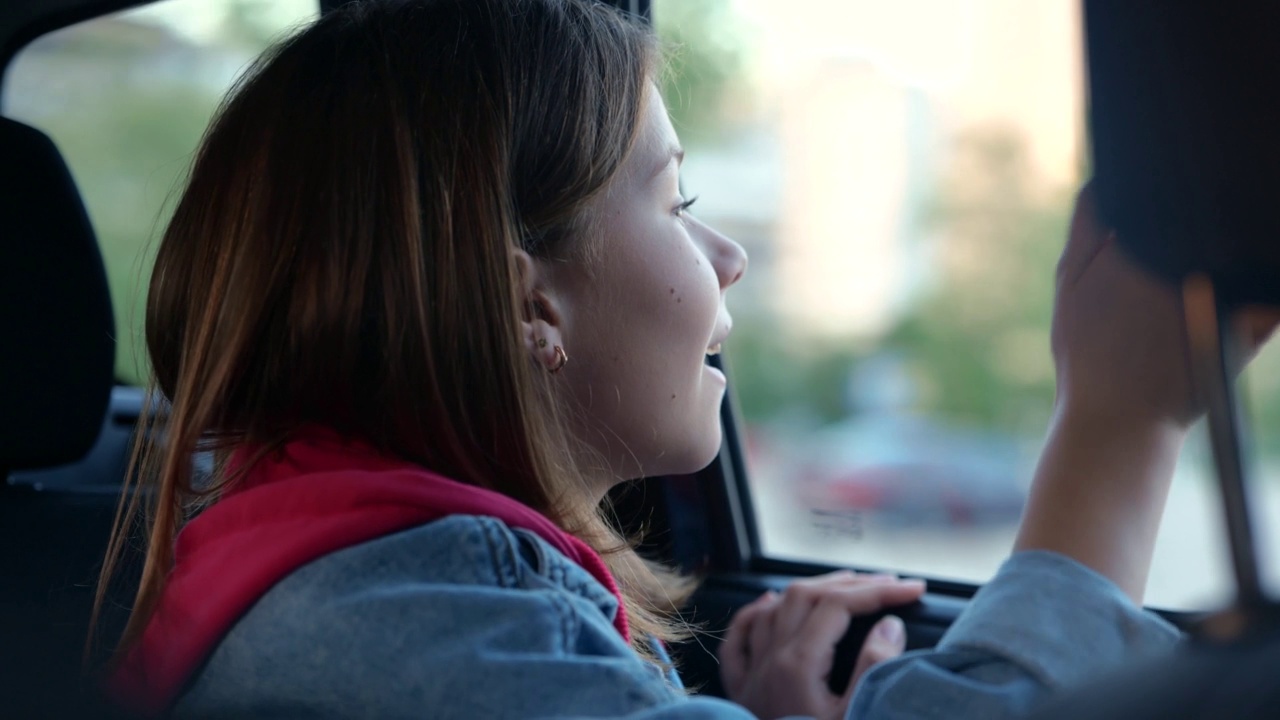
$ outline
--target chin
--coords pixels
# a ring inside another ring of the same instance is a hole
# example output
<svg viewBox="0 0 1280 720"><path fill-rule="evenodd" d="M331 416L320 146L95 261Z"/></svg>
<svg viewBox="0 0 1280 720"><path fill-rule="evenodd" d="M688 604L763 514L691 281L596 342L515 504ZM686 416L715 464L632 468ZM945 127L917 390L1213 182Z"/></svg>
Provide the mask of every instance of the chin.
<svg viewBox="0 0 1280 720"><path fill-rule="evenodd" d="M671 475L680 475L691 474L701 471L713 462L718 455L722 444L722 431L718 419L712 432L703 433L693 438L686 436L685 440L694 439L697 444L689 447L679 455L681 461L671 463L672 469L662 474Z"/></svg>

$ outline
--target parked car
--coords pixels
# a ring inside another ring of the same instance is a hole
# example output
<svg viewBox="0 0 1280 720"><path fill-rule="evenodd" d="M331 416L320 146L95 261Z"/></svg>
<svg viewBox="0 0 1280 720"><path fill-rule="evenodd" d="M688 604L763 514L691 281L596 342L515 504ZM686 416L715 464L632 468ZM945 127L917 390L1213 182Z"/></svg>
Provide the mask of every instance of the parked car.
<svg viewBox="0 0 1280 720"><path fill-rule="evenodd" d="M1009 438L952 429L926 418L899 416L855 419L826 428L812 440L795 477L803 501L811 510L827 513L859 513L865 521L903 526L934 525L963 526L1011 524L1017 521L1026 499L1026 480L1030 475L1018 442Z"/></svg>

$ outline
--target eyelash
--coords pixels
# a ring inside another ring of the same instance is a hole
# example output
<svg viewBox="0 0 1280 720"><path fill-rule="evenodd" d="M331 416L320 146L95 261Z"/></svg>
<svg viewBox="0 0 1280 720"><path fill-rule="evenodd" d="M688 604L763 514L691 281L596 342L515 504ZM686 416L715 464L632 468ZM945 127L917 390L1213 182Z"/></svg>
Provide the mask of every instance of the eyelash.
<svg viewBox="0 0 1280 720"><path fill-rule="evenodd" d="M681 216L697 201L699 196L695 196L677 205L675 212L677 216Z"/></svg>

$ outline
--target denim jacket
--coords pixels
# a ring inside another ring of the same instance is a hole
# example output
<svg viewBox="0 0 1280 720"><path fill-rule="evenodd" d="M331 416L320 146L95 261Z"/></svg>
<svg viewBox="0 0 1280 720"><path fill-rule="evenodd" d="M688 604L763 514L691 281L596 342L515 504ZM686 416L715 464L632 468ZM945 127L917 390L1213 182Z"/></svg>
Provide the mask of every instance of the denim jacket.
<svg viewBox="0 0 1280 720"><path fill-rule="evenodd" d="M172 711L177 717L402 718L629 718L633 720L746 719L752 715L730 701L687 695L672 675L634 655L612 624L618 600L594 578L538 536L483 516L455 515L331 553L296 570L269 590L227 633ZM1138 657L1171 648L1179 633L1159 618L1136 609L1111 582L1067 558L1044 552L1023 552L1012 557L973 600L936 649L911 653L873 669L862 681L848 713L855 718L1001 718L1021 716L1048 693Z"/></svg>

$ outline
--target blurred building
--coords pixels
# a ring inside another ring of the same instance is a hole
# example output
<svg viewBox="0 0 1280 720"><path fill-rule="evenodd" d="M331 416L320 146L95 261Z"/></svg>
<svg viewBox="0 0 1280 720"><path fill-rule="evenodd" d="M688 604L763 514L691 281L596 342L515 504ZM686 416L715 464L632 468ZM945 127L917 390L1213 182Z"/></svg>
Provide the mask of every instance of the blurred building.
<svg viewBox="0 0 1280 720"><path fill-rule="evenodd" d="M785 181L777 237L779 314L806 333L873 336L884 330L924 269L912 262L912 225L921 207L930 179L929 147L935 141L929 100L921 90L905 85L868 59L835 53L816 58L808 74L787 85L780 94L779 133L783 149Z"/></svg>
<svg viewBox="0 0 1280 720"><path fill-rule="evenodd" d="M753 131L690 158L686 177L695 192L706 192L699 213L734 234L752 251L751 289L734 302L768 306L796 336L875 337L889 327L912 297L931 280L930 246L947 238L926 236L926 218L958 138L973 130L996 128L1019 139L1030 157L1028 183L1049 192L1076 180L1081 165L1083 95L1078 4L1067 0L912 0L886 3L875 0L736 0L735 9L751 30L744 40L755 104L738 101L734 109L751 108Z"/></svg>

